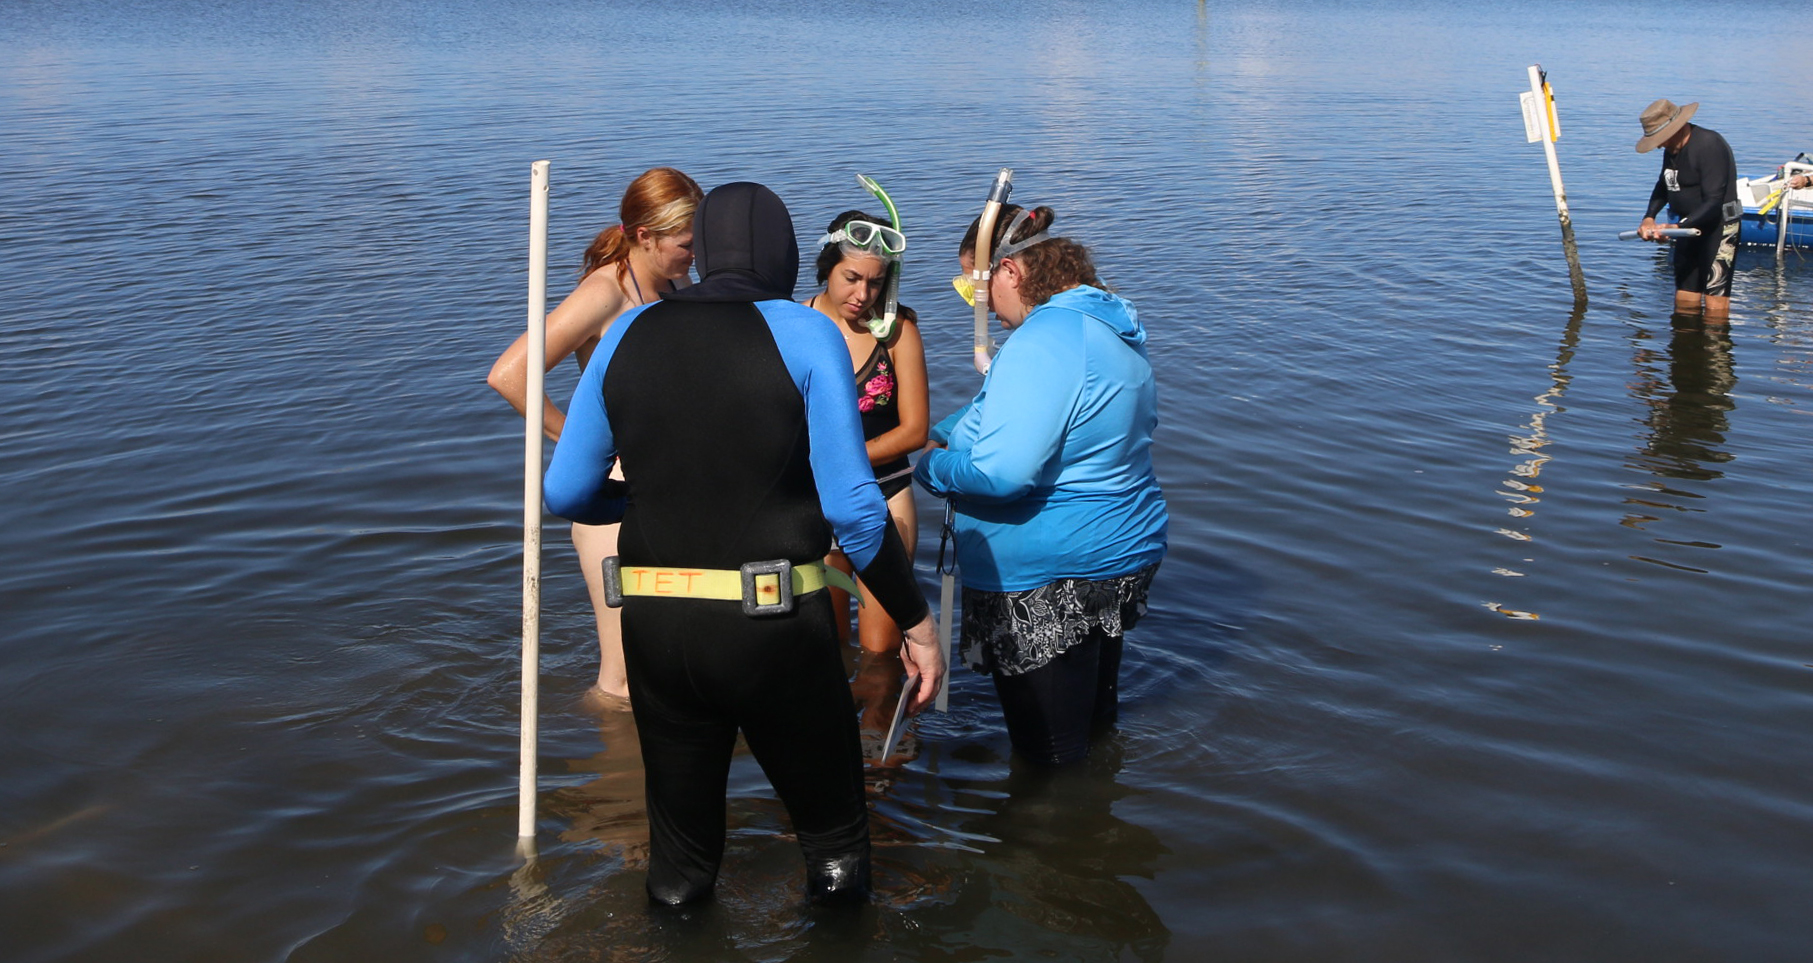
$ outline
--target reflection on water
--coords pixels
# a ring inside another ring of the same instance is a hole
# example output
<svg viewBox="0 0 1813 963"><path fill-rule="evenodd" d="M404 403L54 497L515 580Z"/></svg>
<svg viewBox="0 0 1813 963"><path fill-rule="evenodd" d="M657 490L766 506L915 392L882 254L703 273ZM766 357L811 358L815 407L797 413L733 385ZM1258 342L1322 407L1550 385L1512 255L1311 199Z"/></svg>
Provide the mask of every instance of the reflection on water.
<svg viewBox="0 0 1813 963"><path fill-rule="evenodd" d="M1647 434L1632 466L1651 472L1662 480L1648 484L1645 496L1628 496L1621 525L1642 531L1667 517L1706 511L1695 504L1707 495L1677 482L1707 482L1725 477L1720 467L1735 459L1726 447L1730 412L1737 407L1731 393L1736 384L1729 325L1707 323L1696 314L1671 316L1669 342L1665 352L1655 351L1647 328L1634 329L1636 377L1630 391L1645 406ZM1635 553L1632 559L1694 574L1707 574L1707 568ZM1658 543L1696 549L1719 549L1717 543L1656 537Z"/></svg>
<svg viewBox="0 0 1813 963"><path fill-rule="evenodd" d="M1544 489L1539 480L1543 468L1553 457L1546 451L1552 444L1548 423L1549 416L1566 410L1560 403L1571 381L1567 368L1578 347L1587 305L1577 301L1564 328L1554 361L1549 366L1550 384L1533 398L1536 408L1522 428L1525 433L1509 435L1510 453L1523 459L1511 467L1509 478L1503 479L1497 494L1509 502L1508 513L1519 527L1501 527L1498 533L1522 544L1534 540L1529 528ZM1509 607L1495 601L1485 601L1485 607L1509 618L1521 620L1539 620L1539 613ZM1521 565L1533 560L1519 553L1520 562L1494 567L1493 574L1506 577L1523 577L1527 574Z"/></svg>
<svg viewBox="0 0 1813 963"><path fill-rule="evenodd" d="M1635 465L1667 479L1708 480L1724 477L1716 466L1732 461L1733 455L1724 447L1729 426L1728 413L1737 407L1730 394L1737 382L1732 360L1730 329L1726 324L1708 324L1696 315L1675 315L1671 318L1670 337L1665 353L1655 350L1648 329L1634 328L1636 377L1631 386L1632 395L1645 405L1648 433Z"/></svg>
<svg viewBox="0 0 1813 963"><path fill-rule="evenodd" d="M1110 946L1106 958L1123 959L1122 949L1145 961L1160 960L1169 941L1170 931L1127 877L1153 879L1156 861L1169 852L1153 831L1114 816L1113 804L1131 793L1116 782L1124 749L1120 738L1103 737L1084 764L1052 771L1026 766L1016 759L1006 779L954 786L953 800L981 812L961 825L966 831L991 840L975 864L986 873L995 906L1042 929Z"/></svg>
<svg viewBox="0 0 1813 963"><path fill-rule="evenodd" d="M593 778L545 794L543 815L561 825L560 840L580 846L553 857L529 858L501 881L512 897L501 913L500 932L513 960L586 958L625 961L716 959L838 959L927 925L968 934L978 958L1022 949L1017 932L1048 934L1081 958L1162 960L1171 932L1129 878L1152 879L1168 850L1154 831L1115 815L1114 804L1134 794L1117 780L1125 753L1124 737L1110 732L1083 765L1053 771L1007 762L979 744L959 745L915 769L873 767L868 771L877 893L869 908L841 912L806 905L797 848L782 810L740 751L745 779L732 778L728 848L716 898L678 912L650 905L641 892L648 849L640 754L630 714L610 711L596 716L603 750L568 767Z"/></svg>
<svg viewBox="0 0 1813 963"><path fill-rule="evenodd" d="M1207 0L1198 0L1194 35L1195 39L1195 75L1198 84L1207 83L1210 66L1210 15Z"/></svg>
<svg viewBox="0 0 1813 963"><path fill-rule="evenodd" d="M1765 398L1770 404L1793 408L1812 414L1796 396L1802 393L1794 390L1813 388L1813 312L1808 311L1804 303L1805 289L1813 278L1813 259L1798 251L1771 271L1771 297L1763 318L1771 333L1770 341L1781 350L1781 355L1766 374L1770 385L1779 385L1787 390L1773 391Z"/></svg>
<svg viewBox="0 0 1813 963"><path fill-rule="evenodd" d="M567 786L545 795L543 812L565 824L559 837L564 841L594 843L626 869L642 870L647 867L649 834L642 753L633 717L628 711L606 711L598 714L599 736L605 749L590 758L568 761L570 772L594 774L592 779L575 786Z"/></svg>

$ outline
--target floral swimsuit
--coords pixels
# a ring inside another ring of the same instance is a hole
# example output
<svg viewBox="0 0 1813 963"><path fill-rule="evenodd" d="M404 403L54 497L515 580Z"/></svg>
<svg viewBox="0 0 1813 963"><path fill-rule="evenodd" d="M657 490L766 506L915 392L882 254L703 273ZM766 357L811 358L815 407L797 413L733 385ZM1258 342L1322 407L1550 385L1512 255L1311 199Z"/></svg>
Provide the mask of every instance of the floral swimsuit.
<svg viewBox="0 0 1813 963"><path fill-rule="evenodd" d="M900 425L897 398L897 381L891 357L883 343L877 341L874 351L855 376L858 399L857 406L861 417L865 440L872 439ZM911 465L904 456L886 464L873 466L884 498L888 498L911 485Z"/></svg>

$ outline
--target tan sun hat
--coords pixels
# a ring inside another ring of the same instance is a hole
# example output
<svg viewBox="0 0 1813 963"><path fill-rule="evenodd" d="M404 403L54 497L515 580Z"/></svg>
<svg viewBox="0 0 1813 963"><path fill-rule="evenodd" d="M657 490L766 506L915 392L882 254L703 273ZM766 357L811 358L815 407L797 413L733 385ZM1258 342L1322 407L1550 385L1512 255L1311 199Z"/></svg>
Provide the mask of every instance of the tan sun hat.
<svg viewBox="0 0 1813 963"><path fill-rule="evenodd" d="M1697 102L1681 107L1666 99L1658 99L1640 113L1640 122L1644 130L1644 136L1637 141L1635 148L1638 153L1645 153L1651 151L1674 135L1682 126L1686 125L1699 106Z"/></svg>

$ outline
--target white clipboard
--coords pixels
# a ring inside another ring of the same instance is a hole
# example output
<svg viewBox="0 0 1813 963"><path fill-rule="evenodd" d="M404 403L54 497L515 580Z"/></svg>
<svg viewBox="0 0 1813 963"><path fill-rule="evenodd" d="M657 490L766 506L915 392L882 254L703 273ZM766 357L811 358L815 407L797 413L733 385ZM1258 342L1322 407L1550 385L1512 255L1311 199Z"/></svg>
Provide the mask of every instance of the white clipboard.
<svg viewBox="0 0 1813 963"><path fill-rule="evenodd" d="M892 756L899 740L904 734L905 711L917 689L919 678L918 674L908 673L905 678L892 718L889 728L882 744L882 750L876 763L884 766Z"/></svg>

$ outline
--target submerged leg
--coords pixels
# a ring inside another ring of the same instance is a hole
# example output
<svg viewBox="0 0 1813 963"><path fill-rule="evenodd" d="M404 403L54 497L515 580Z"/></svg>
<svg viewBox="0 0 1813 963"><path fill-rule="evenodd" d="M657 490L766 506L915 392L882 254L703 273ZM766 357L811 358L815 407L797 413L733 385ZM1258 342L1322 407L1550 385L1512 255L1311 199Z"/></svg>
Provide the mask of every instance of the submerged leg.
<svg viewBox="0 0 1813 963"><path fill-rule="evenodd" d="M621 610L608 607L605 602L602 567L604 558L617 553L618 525L592 526L574 523L571 534L594 611L600 649L600 666L594 693L587 693L603 708L623 708L621 701L629 698L621 629Z"/></svg>
<svg viewBox="0 0 1813 963"><path fill-rule="evenodd" d="M818 592L801 600L795 631L781 644L768 648L761 689L742 706L739 715L746 742L788 810L806 862L808 895L816 902L858 902L867 899L870 887L870 846L860 744L853 702L829 615L829 599Z"/></svg>
<svg viewBox="0 0 1813 963"><path fill-rule="evenodd" d="M1046 765L1061 765L1085 758L1093 730L1113 722L1118 714L1118 674L1122 640L1097 631L1044 665L1022 675L993 674L1012 745L1028 759Z"/></svg>
<svg viewBox="0 0 1813 963"><path fill-rule="evenodd" d="M626 653L631 702L643 754L650 839L650 860L646 890L652 900L673 906L703 898L712 892L725 846L727 781L736 730L734 722L716 705L701 697L689 676L684 642L699 628L687 621L685 608L666 600L631 599L625 609Z"/></svg>

